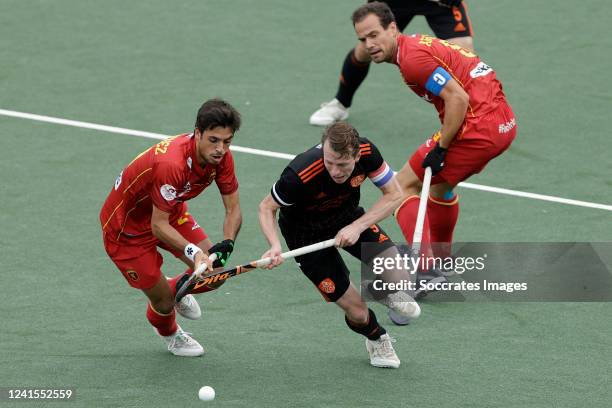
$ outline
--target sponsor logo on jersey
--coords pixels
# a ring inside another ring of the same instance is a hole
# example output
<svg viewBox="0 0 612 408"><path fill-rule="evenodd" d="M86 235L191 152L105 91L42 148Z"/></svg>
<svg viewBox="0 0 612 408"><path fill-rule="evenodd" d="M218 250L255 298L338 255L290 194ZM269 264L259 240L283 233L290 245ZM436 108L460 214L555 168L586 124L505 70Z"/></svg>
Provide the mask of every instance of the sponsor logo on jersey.
<svg viewBox="0 0 612 408"><path fill-rule="evenodd" d="M182 192L178 194L178 197L181 197L190 192L192 187L191 186L190 182L188 181L184 186Z"/></svg>
<svg viewBox="0 0 612 408"><path fill-rule="evenodd" d="M507 133L511 131L516 125L516 123L515 118L512 118L511 120L505 123L500 124L498 129L499 133Z"/></svg>
<svg viewBox="0 0 612 408"><path fill-rule="evenodd" d="M365 175L363 174L361 174L354 177L350 180L350 185L353 187L357 187L363 183L365 179Z"/></svg>
<svg viewBox="0 0 612 408"><path fill-rule="evenodd" d="M126 274L131 280L136 281L139 279L137 272L133 270L130 270L126 271Z"/></svg>
<svg viewBox="0 0 612 408"><path fill-rule="evenodd" d="M318 287L321 292L328 294L334 293L335 291L335 283L329 278L325 279L319 283Z"/></svg>
<svg viewBox="0 0 612 408"><path fill-rule="evenodd" d="M470 76L473 78L484 76L494 71L493 70L490 66L481 61L477 65L470 73Z"/></svg>
<svg viewBox="0 0 612 408"><path fill-rule="evenodd" d="M187 159L187 164L190 170L191 168L192 170L192 159L193 158L189 157Z"/></svg>
<svg viewBox="0 0 612 408"><path fill-rule="evenodd" d="M160 193L165 200L167 201L171 201L176 199L177 197L177 193L176 189L172 185L166 184L160 187Z"/></svg>
<svg viewBox="0 0 612 408"><path fill-rule="evenodd" d="M116 190L118 189L121 184L122 180L122 178L123 170L118 176L115 181L114 188Z"/></svg>

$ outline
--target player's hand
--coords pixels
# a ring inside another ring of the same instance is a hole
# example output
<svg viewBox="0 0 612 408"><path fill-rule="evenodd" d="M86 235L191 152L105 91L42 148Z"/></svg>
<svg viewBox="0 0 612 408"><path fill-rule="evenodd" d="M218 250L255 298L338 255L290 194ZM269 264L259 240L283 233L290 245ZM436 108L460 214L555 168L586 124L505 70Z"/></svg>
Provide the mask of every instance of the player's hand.
<svg viewBox="0 0 612 408"><path fill-rule="evenodd" d="M462 2L462 0L436 0L437 3L442 6L449 7L459 7L459 6Z"/></svg>
<svg viewBox="0 0 612 408"><path fill-rule="evenodd" d="M209 259L207 255L202 251L198 251L194 257L194 273L198 274L198 271L201 269L200 275L208 271L213 271L213 263Z"/></svg>
<svg viewBox="0 0 612 408"><path fill-rule="evenodd" d="M340 230L337 234L335 238L335 247L346 247L354 245L358 240L360 236L363 231L357 226L353 224L349 224Z"/></svg>
<svg viewBox="0 0 612 408"><path fill-rule="evenodd" d="M266 266L261 267L264 269L271 269L275 267L280 265L285 260L281 257L282 251L281 245L273 245L270 249L263 254L261 258L271 258L272 262Z"/></svg>
<svg viewBox="0 0 612 408"><path fill-rule="evenodd" d="M213 266L214 268L219 267L224 267L226 264L234 248L234 241L230 239L225 240L220 242L212 246L208 251L211 256L214 253L216 253L218 258L214 261Z"/></svg>
<svg viewBox="0 0 612 408"><path fill-rule="evenodd" d="M422 163L422 167L425 168L430 167L432 171L432 175L436 174L443 170L444 166L447 149L441 147L437 142L433 149L429 151Z"/></svg>

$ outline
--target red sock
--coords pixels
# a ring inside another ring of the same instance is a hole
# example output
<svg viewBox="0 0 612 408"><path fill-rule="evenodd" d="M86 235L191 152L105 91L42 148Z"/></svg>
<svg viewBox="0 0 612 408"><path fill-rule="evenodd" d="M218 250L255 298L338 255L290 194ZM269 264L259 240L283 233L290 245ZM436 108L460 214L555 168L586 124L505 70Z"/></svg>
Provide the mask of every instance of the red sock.
<svg viewBox="0 0 612 408"><path fill-rule="evenodd" d="M458 196L456 195L448 200L440 198L434 198L429 195L428 206L429 223L432 243L434 242L436 256L443 257L447 257L451 255L451 247L454 229L459 215L459 209Z"/></svg>
<svg viewBox="0 0 612 408"><path fill-rule="evenodd" d="M404 201L396 211L395 217L401 229L407 243L411 245L412 244L418 211L419 203L419 196L410 196ZM421 240L421 247L420 252L423 257L431 256L430 242L431 242L429 222L427 212L426 213L423 228L423 232Z"/></svg>
<svg viewBox="0 0 612 408"><path fill-rule="evenodd" d="M169 336L175 333L178 329L175 318L175 313L174 308L170 314L161 314L153 309L149 302L147 304L147 308L146 315L148 320L157 330L160 335L165 336Z"/></svg>

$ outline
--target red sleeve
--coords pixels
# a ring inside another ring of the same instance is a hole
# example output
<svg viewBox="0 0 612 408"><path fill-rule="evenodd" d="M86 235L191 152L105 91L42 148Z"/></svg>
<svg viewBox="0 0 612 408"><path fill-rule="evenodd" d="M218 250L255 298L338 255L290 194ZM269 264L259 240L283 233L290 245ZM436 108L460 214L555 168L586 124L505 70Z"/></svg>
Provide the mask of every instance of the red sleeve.
<svg viewBox="0 0 612 408"><path fill-rule="evenodd" d="M408 52L403 53L400 63L401 71L406 82L418 85L426 89L426 84L433 71L440 66L430 53L423 49L416 49L407 56Z"/></svg>
<svg viewBox="0 0 612 408"><path fill-rule="evenodd" d="M155 165L153 169L153 175L150 195L153 204L162 211L172 213L175 207L181 203L177 199L177 192L185 183L183 172L179 166L170 162L160 162Z"/></svg>
<svg viewBox="0 0 612 408"><path fill-rule="evenodd" d="M222 195L228 195L234 193L238 188L238 182L235 175L234 164L232 153L228 151L225 155L218 167L216 174L215 181Z"/></svg>

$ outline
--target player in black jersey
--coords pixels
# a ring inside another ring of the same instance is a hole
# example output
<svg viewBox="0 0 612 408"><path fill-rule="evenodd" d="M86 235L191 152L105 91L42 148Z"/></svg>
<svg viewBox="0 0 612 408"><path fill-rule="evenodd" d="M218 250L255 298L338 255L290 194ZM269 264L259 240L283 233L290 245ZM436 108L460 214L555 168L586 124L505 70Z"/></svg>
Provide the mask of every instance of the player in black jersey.
<svg viewBox="0 0 612 408"><path fill-rule="evenodd" d="M279 226L289 248L293 249L335 237L336 245L366 263L370 263L373 257L395 257L398 251L387 235L376 223L390 215L401 199L401 193L395 180L393 171L384 160L376 146L367 139L361 138L353 127L344 122L338 122L325 129L320 144L297 156L285 169L267 197L260 203L259 216L262 229L271 247L263 256L274 258L270 268L282 263L281 246L276 230L276 213L280 209ZM327 301L334 302L345 311L345 321L350 329L367 337L366 344L372 366L398 368L400 362L392 346L391 339L350 281L349 272L337 249L333 247L295 258L301 270L313 283ZM416 318L421 313L418 304L404 292L378 292L373 294L380 302L406 317ZM368 177L382 192L382 196L367 212L359 206L360 186ZM376 247L375 253L366 255L361 252L361 243L368 243ZM402 272L395 271L383 279L397 273L391 281L395 282Z"/></svg>
<svg viewBox="0 0 612 408"><path fill-rule="evenodd" d="M462 47L473 51L474 47L471 21L469 17L466 2L461 0L385 0L394 14L399 31L403 31L413 18L420 15L424 16L436 37L447 40ZM346 120L350 114L348 110L352 103L354 95L368 74L371 59L363 44L358 42L354 49L350 50L344 60L340 75L337 92L333 100L323 103L320 108L311 115L309 121L311 125L326 126L338 120Z"/></svg>

